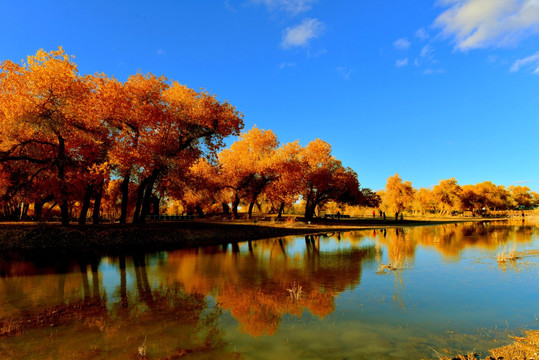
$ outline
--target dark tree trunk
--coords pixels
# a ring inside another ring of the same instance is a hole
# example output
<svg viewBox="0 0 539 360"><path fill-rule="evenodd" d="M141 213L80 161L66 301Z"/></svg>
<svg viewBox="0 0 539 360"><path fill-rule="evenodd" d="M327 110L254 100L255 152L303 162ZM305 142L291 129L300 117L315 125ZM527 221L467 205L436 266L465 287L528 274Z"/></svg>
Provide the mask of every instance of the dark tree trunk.
<svg viewBox="0 0 539 360"><path fill-rule="evenodd" d="M120 224L126 224L128 205L129 190L130 176L130 171L125 175L120 187L121 193L121 208L120 221L119 219Z"/></svg>
<svg viewBox="0 0 539 360"><path fill-rule="evenodd" d="M159 215L160 213L159 207L160 205L160 200L158 196L153 195L151 198L152 211L152 215Z"/></svg>
<svg viewBox="0 0 539 360"><path fill-rule="evenodd" d="M240 201L240 199L237 193L236 192L233 203L232 204L232 211L235 219L239 219L238 208Z"/></svg>
<svg viewBox="0 0 539 360"><path fill-rule="evenodd" d="M97 186L95 189L94 196L94 204L92 220L93 220L93 224L99 224L100 222L100 210L103 193L104 181L102 180Z"/></svg>
<svg viewBox="0 0 539 360"><path fill-rule="evenodd" d="M67 186L65 176L66 153L65 152L65 141L62 136L58 136L59 144L58 158L57 162L58 176L60 184L60 198L61 220L62 226L69 226L69 209L67 195Z"/></svg>
<svg viewBox="0 0 539 360"><path fill-rule="evenodd" d="M283 210L284 212L285 203L283 200L280 205L280 208L279 209L277 218L281 218L282 216Z"/></svg>
<svg viewBox="0 0 539 360"><path fill-rule="evenodd" d="M81 211L79 216L78 223L80 225L85 225L87 217L87 214L90 206L91 198L93 190L93 186L89 184L88 184L85 189L85 193L82 205Z"/></svg>
<svg viewBox="0 0 539 360"><path fill-rule="evenodd" d="M142 208L141 213L139 219L139 223L144 223L145 219L149 212L153 190L154 185L160 172L160 169L154 169L148 180L144 193L144 197L142 203Z"/></svg>
<svg viewBox="0 0 539 360"><path fill-rule="evenodd" d="M199 217L200 218L204 218L204 212L201 206L197 205L196 205L195 209Z"/></svg>
<svg viewBox="0 0 539 360"><path fill-rule="evenodd" d="M305 216L305 220L309 221L313 219L315 211L317 204L313 202L314 203L311 203L306 205Z"/></svg>
<svg viewBox="0 0 539 360"><path fill-rule="evenodd" d="M42 221L43 210L44 204L54 199L53 195L49 195L44 198L34 203L35 220L38 221Z"/></svg>
<svg viewBox="0 0 539 360"><path fill-rule="evenodd" d="M256 203L252 202L249 204L248 217L250 219L252 219L252 216L253 208L255 204Z"/></svg>
<svg viewBox="0 0 539 360"><path fill-rule="evenodd" d="M42 219L43 210L44 202L38 201L39 202L35 202L34 205L35 221L41 221Z"/></svg>
<svg viewBox="0 0 539 360"><path fill-rule="evenodd" d="M135 210L133 218L133 223L139 223L140 213L144 196L145 189L148 182L148 177L141 182L141 183L138 188L137 193L137 198Z"/></svg>
<svg viewBox="0 0 539 360"><path fill-rule="evenodd" d="M228 204L229 203L223 202L222 203L223 214L230 214L230 208Z"/></svg>

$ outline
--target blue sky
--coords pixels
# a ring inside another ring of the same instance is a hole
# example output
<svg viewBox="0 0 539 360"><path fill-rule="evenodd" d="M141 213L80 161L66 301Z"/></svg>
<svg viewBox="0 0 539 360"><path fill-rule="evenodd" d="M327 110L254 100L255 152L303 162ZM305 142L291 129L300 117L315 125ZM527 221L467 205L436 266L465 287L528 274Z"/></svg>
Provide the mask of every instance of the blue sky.
<svg viewBox="0 0 539 360"><path fill-rule="evenodd" d="M502 185L526 185L539 192L538 142L539 86L539 2L535 0L368 0L356 1L293 0L89 1L22 1L0 0L0 59L20 60L42 48L48 51L62 47L75 58L81 74L102 72L122 80L139 71L161 74L195 89L203 88L236 106L245 116L245 128L257 127L274 130L282 143L298 139L304 145L318 137L332 144L334 155L356 171L362 186L377 190L383 188L388 177L398 173L417 188L435 185L442 179L454 177L463 185L489 180Z"/></svg>

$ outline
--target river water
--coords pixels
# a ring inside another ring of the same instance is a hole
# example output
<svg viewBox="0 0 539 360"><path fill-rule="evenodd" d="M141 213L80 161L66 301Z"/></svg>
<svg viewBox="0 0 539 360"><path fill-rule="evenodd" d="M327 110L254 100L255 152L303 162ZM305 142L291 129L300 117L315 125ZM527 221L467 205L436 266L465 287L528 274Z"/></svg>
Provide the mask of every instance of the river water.
<svg viewBox="0 0 539 360"><path fill-rule="evenodd" d="M483 222L394 229L361 231L263 240L232 245L155 253L52 259L46 258L20 259L0 255L0 359L309 359L436 359L440 356L475 351L488 355L488 349L509 343L511 335L519 335L523 329L539 329L539 227L523 222ZM497 254L515 250L521 258L503 263L497 262Z"/></svg>

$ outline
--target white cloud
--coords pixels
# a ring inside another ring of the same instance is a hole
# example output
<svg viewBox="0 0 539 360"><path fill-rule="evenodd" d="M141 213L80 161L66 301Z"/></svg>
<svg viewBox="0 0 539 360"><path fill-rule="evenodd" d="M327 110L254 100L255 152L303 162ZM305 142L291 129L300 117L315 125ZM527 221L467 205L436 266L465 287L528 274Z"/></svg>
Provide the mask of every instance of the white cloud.
<svg viewBox="0 0 539 360"><path fill-rule="evenodd" d="M410 48L411 44L408 40L407 38L399 38L401 39L397 39L393 44L394 48L398 50L407 50Z"/></svg>
<svg viewBox="0 0 539 360"><path fill-rule="evenodd" d="M426 58L430 60L434 60L433 59L434 48L430 45L426 44L422 49L420 53L420 57Z"/></svg>
<svg viewBox="0 0 539 360"><path fill-rule="evenodd" d="M310 40L322 35L325 29L325 24L317 19L305 19L302 23L294 27L287 27L283 34L283 39L280 45L284 48L298 47L304 47L308 45Z"/></svg>
<svg viewBox="0 0 539 360"><path fill-rule="evenodd" d="M279 69L283 69L287 68L296 67L297 65L296 63L290 62L284 62L279 65Z"/></svg>
<svg viewBox="0 0 539 360"><path fill-rule="evenodd" d="M229 0L225 0L224 3L225 8L230 11L232 12L236 12L237 11L235 7L232 4L231 5Z"/></svg>
<svg viewBox="0 0 539 360"><path fill-rule="evenodd" d="M423 41L429 38L429 34L428 33L424 28L421 28L417 30L416 29L415 36L418 38L422 41Z"/></svg>
<svg viewBox="0 0 539 360"><path fill-rule="evenodd" d="M312 8L312 4L316 2L316 0L251 0L255 3L260 4L264 4L269 10L276 11L274 10L284 11L292 15L296 15L300 13L308 11Z"/></svg>
<svg viewBox="0 0 539 360"><path fill-rule="evenodd" d="M445 73L445 70L441 69L435 69L429 68L423 71L424 76L425 75L428 75L441 74Z"/></svg>
<svg viewBox="0 0 539 360"><path fill-rule="evenodd" d="M534 54L530 56L520 59L516 60L512 65L510 69L511 72L516 72L520 70L521 68L526 67L530 67L534 68L534 69L533 73L538 74L539 74L539 51Z"/></svg>
<svg viewBox="0 0 539 360"><path fill-rule="evenodd" d="M166 54L166 51L160 48L161 49L156 50L157 55L160 55L161 56Z"/></svg>
<svg viewBox="0 0 539 360"><path fill-rule="evenodd" d="M348 67L337 67L336 69L338 73L342 75L345 80L348 80L352 74L353 74L354 70Z"/></svg>
<svg viewBox="0 0 539 360"><path fill-rule="evenodd" d="M435 20L434 25L442 29L442 33L455 39L457 49L464 51L477 48L500 47L514 46L523 38L539 32L539 0L439 0L440 5L450 7Z"/></svg>
<svg viewBox="0 0 539 360"><path fill-rule="evenodd" d="M402 67L407 66L409 61L408 58L403 58L405 59L400 59L396 60L395 66L398 67Z"/></svg>

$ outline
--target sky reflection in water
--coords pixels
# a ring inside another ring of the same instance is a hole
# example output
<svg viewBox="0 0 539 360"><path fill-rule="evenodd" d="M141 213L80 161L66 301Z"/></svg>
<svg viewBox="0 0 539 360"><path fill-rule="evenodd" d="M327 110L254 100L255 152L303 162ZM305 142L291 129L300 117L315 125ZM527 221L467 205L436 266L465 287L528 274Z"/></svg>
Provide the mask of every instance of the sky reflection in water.
<svg viewBox="0 0 539 360"><path fill-rule="evenodd" d="M524 223L500 223L492 222L353 232L321 236L291 237L216 247L114 257L94 257L33 262L4 259L0 261L0 323L1 327L0 358L136 358L144 354L149 358L178 357L261 359L288 358L376 358L381 359L436 358L438 354L486 350L507 342L508 336L524 328L538 328L539 309L537 299L538 260L527 251L539 248L538 227ZM522 258L506 264L497 264L497 252L513 248L523 252ZM392 265L382 272L379 264Z"/></svg>

